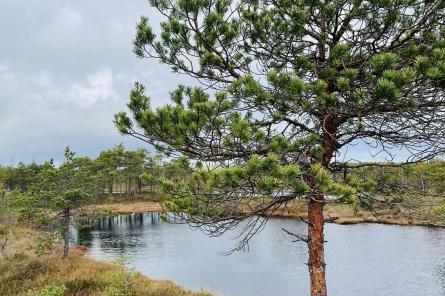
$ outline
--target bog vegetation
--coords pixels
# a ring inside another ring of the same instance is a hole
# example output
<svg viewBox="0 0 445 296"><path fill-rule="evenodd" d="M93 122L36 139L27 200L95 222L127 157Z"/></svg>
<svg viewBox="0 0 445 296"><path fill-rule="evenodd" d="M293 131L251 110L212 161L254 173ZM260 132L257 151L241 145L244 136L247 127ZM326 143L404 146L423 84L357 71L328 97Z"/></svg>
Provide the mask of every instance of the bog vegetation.
<svg viewBox="0 0 445 296"><path fill-rule="evenodd" d="M168 178L175 179L183 175L184 164L179 161L169 161L157 155L151 156L144 150L126 151L121 144L112 149L102 152L98 158L77 157L68 147L65 151L63 164L56 166L53 159L41 164L34 163L28 164L21 163L0 168L0 295L52 296L65 295L127 296L146 295L184 295L210 295L206 292L190 292L167 281L156 281L148 279L132 269L127 267L124 261L118 261L112 264L101 263L83 256L83 251L76 248L69 253L68 227L72 225L79 226L86 217L114 215L110 211L88 209L84 206L105 202L112 198L133 200L144 194L152 194L159 191L161 180Z"/></svg>
<svg viewBox="0 0 445 296"><path fill-rule="evenodd" d="M102 152L98 158L94 160L87 157L78 157L67 147L64 154L64 162L57 167L52 159L42 164L31 163L27 165L20 163L15 166L0 167L0 217L4 226L12 225L15 221L53 233L56 237L63 238L64 244L63 258L67 258L69 251L69 241L68 230L71 224L79 224L85 219L92 216L113 214L106 211L85 210L85 206L106 201L111 197L131 200L144 194L156 195L155 199L159 199L160 184L167 179L172 181L184 178L190 168L189 163L181 159L169 161L165 160L159 155L150 156L144 149L133 151L126 151L121 144L112 149ZM50 238L42 241L41 248L46 249L45 245L51 245Z"/></svg>
<svg viewBox="0 0 445 296"><path fill-rule="evenodd" d="M169 158L159 154L151 154L144 150L128 151L120 144L113 148L102 152L96 159L77 157L68 147L65 151L63 164L57 166L52 159L42 163L19 164L0 167L0 265L0 282L7 284L1 286L0 295L12 295L10 291L20 295L143 295L148 292L152 295L196 295L179 288L168 282L152 282L120 264L109 266L83 257L76 249L68 255L69 248L67 230L70 225L81 225L83 219L93 216L113 215L112 212L87 209L86 205L106 203L110 201L124 202L129 201L152 200L171 203L170 197L163 195L173 184L194 182L202 173L203 165L198 162L191 162L185 158ZM416 164L401 165L394 163L357 163L355 168L333 174L332 179L354 185L356 193L340 201L356 211L367 211L378 214L384 212L395 217L405 216L411 219L421 219L437 224L445 224L445 161L438 159ZM33 230L23 230L22 225L29 226ZM280 214L280 209L275 209L275 214ZM58 237L64 244L57 244ZM34 236L33 242L27 240Z"/></svg>
<svg viewBox="0 0 445 296"><path fill-rule="evenodd" d="M168 281L151 280L130 268L121 259L111 264L101 262L85 257L80 250L74 250L68 260L61 260L59 252L55 250L48 251L43 255L37 256L33 253L36 233L22 228L13 228L13 238L17 245L15 250L0 260L0 295L9 296L91 296L135 296L140 295L169 296L205 296L210 294L203 292L189 292ZM0 239L4 237L0 234Z"/></svg>

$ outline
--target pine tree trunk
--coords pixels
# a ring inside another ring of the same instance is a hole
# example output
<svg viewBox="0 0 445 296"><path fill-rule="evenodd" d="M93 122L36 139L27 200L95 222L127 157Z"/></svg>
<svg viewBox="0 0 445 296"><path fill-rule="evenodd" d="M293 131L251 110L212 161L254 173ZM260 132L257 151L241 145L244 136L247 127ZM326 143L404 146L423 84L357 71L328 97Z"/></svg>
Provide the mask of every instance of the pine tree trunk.
<svg viewBox="0 0 445 296"><path fill-rule="evenodd" d="M132 179L130 176L128 183L128 196L132 196Z"/></svg>
<svg viewBox="0 0 445 296"><path fill-rule="evenodd" d="M113 192L113 182L112 180L109 184L108 189L108 193L109 197L111 197Z"/></svg>
<svg viewBox="0 0 445 296"><path fill-rule="evenodd" d="M70 209L68 208L67 207L64 211L63 229L64 247L63 255L62 259L68 259L69 249L69 227L70 213Z"/></svg>
<svg viewBox="0 0 445 296"><path fill-rule="evenodd" d="M311 296L327 296L326 273L326 266L324 254L324 216L323 212L324 202L324 194L318 191L311 180L311 187L315 195L310 197L308 204L308 243L309 261L308 263L310 275L310 284ZM325 131L322 138L322 146L324 150L324 154L320 160L321 165L329 171L329 166L335 151L335 143L334 138L337 128L331 116L323 119L323 123Z"/></svg>
<svg viewBox="0 0 445 296"><path fill-rule="evenodd" d="M308 261L310 276L310 280L311 296L327 296L327 291L325 273L324 248L324 222L322 194L317 197L318 200L310 199L308 206L308 235L309 263Z"/></svg>
<svg viewBox="0 0 445 296"><path fill-rule="evenodd" d="M142 195L142 181L140 177L138 177L138 194L141 195Z"/></svg>

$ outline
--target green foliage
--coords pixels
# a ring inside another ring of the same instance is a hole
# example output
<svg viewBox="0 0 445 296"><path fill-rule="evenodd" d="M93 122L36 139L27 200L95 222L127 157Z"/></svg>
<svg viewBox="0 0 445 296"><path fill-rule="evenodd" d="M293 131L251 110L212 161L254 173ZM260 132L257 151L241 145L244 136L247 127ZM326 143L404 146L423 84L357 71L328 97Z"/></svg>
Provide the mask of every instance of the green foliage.
<svg viewBox="0 0 445 296"><path fill-rule="evenodd" d="M35 253L37 256L41 256L46 254L54 250L54 238L52 234L44 236L39 236L37 240L37 244L35 248Z"/></svg>
<svg viewBox="0 0 445 296"><path fill-rule="evenodd" d="M136 288L136 281L142 276L132 268L126 268L127 258L122 258L113 262L114 270L110 271L104 277L109 279L109 285L105 289L103 293L104 296L134 296ZM147 280L147 284L149 283Z"/></svg>
<svg viewBox="0 0 445 296"><path fill-rule="evenodd" d="M333 179L331 173L322 166L318 164L311 166L311 176L312 174L314 184L313 187L320 192L334 196L338 198L342 201L346 203L353 203L353 197L356 192L354 188L350 187L349 185L338 183Z"/></svg>
<svg viewBox="0 0 445 296"><path fill-rule="evenodd" d="M443 206L438 206L434 207L431 211L432 216L439 220L443 222L445 222L445 206L441 205Z"/></svg>
<svg viewBox="0 0 445 296"><path fill-rule="evenodd" d="M13 193L9 193L2 196L0 196L0 224L4 224L7 225L12 224L16 221L17 217L17 214L11 202L11 197L15 194Z"/></svg>
<svg viewBox="0 0 445 296"><path fill-rule="evenodd" d="M199 294L199 295L204 296L209 296L213 295L209 292L205 290L201 289L200 293Z"/></svg>
<svg viewBox="0 0 445 296"><path fill-rule="evenodd" d="M394 53L380 53L382 54L378 54L373 57L373 66L375 71L379 73L383 73L384 71L393 69L395 67L396 63L396 57Z"/></svg>
<svg viewBox="0 0 445 296"><path fill-rule="evenodd" d="M29 184L35 181L34 178L40 171L42 167L34 162L28 165L21 162L20 161L16 167L0 167L0 192L0 196L4 195L5 191L9 191L18 190L22 192L27 192L29 189Z"/></svg>
<svg viewBox="0 0 445 296"><path fill-rule="evenodd" d="M70 224L74 216L73 211L77 210L87 203L91 203L99 194L99 187L98 176L94 170L94 162L88 158L75 157L73 152L67 147L65 151L65 161L60 167L56 167L52 161L44 164L38 174L34 177L35 181L30 186L32 194L21 193L16 191L8 197L8 202L20 213L19 221L23 223L33 223L35 226L44 227L48 230L53 230L63 235L67 233ZM36 252L39 256L43 254L51 247L52 241L43 239L37 247ZM69 245L68 236L64 236L64 242L67 249ZM67 256L66 250L63 257Z"/></svg>
<svg viewBox="0 0 445 296"><path fill-rule="evenodd" d="M142 182L146 185L152 186L158 183L158 179L153 175L147 172L144 172L141 176Z"/></svg>
<svg viewBox="0 0 445 296"><path fill-rule="evenodd" d="M348 178L347 183L352 187L358 192L374 192L377 185L377 181L372 179L362 180L353 176L349 175Z"/></svg>
<svg viewBox="0 0 445 296"><path fill-rule="evenodd" d="M434 160L427 163L425 162L400 166L396 164L392 167L381 167L382 164L376 164L373 166L370 162L367 167L357 168L351 168L348 172L345 182L352 187L359 193L369 193L382 195L403 194L405 190L414 190L419 191L418 195L421 194L434 196L435 195L443 196L445 193L445 187L443 182L445 181L445 162L441 160Z"/></svg>
<svg viewBox="0 0 445 296"><path fill-rule="evenodd" d="M204 178L196 178L198 183L196 188L205 188L210 192L214 190L225 190L239 188L246 182L257 183L259 191L268 195L272 194L275 189L287 187L291 188L301 182L299 166L293 165L281 165L277 155L272 153L264 157L260 157L254 154L244 166L235 166L227 168L222 168L205 175ZM200 176L204 176L201 171Z"/></svg>
<svg viewBox="0 0 445 296"><path fill-rule="evenodd" d="M112 211L112 210L104 208L100 208L97 214L94 215L100 218L110 218L118 216L118 213Z"/></svg>
<svg viewBox="0 0 445 296"><path fill-rule="evenodd" d="M44 211L40 208L35 206L39 201L37 197L31 196L21 193L17 190L13 190L15 191L10 192L3 201L6 207L5 209L9 209L15 211L17 214L17 219L19 223L24 223L33 222L39 224L43 224L48 221L48 217Z"/></svg>
<svg viewBox="0 0 445 296"><path fill-rule="evenodd" d="M44 288L33 291L28 291L27 296L61 296L65 295L66 287L64 284L53 284L55 285L51 285L44 287Z"/></svg>
<svg viewBox="0 0 445 296"><path fill-rule="evenodd" d="M36 177L36 182L32 184L33 196L22 196L24 209L48 207L54 210L62 210L68 208L77 208L84 204L93 201L98 193L98 189L97 176L93 174L92 166L93 162L87 158L75 158L73 153L67 148L65 152L65 162L58 168L51 163L47 163L43 166L42 170Z"/></svg>
<svg viewBox="0 0 445 296"><path fill-rule="evenodd" d="M390 81L386 78L382 78L378 80L376 88L376 97L380 99L386 99L392 101L400 98L401 95L399 91L394 82Z"/></svg>

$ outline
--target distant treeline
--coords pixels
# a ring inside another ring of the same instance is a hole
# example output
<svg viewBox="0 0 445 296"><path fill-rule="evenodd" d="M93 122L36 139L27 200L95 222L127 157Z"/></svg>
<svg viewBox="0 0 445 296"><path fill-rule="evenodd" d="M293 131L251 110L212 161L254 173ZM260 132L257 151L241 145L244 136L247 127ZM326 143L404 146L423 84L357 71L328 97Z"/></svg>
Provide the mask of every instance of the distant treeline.
<svg viewBox="0 0 445 296"><path fill-rule="evenodd" d="M354 179L358 179L372 183L373 190L377 193L383 194L387 194L404 191L409 189L412 192L421 192L430 195L445 195L445 160L436 159L428 161L412 164L400 165L396 163L358 163L347 170L341 172L336 174L336 179L342 179L347 183L354 182Z"/></svg>
<svg viewBox="0 0 445 296"><path fill-rule="evenodd" d="M157 193L163 180L168 180L175 182L188 179L192 175L190 163L185 158L167 159L161 154L151 154L145 149L130 151L126 150L123 145L118 145L111 149L102 151L96 159L84 158L89 161L91 173L96 176L100 183L99 187L104 196L111 196L115 195L127 197L132 197L147 193ZM362 184L367 184L376 194L387 195L393 193L400 193L406 189L412 191L413 187L418 192L422 192L429 195L445 195L445 160L432 160L431 161L400 166L396 163L359 163L346 170L340 170L333 174L336 180L345 183L350 184L358 180ZM31 189L39 174L46 165L54 165L53 159L41 164L34 163L26 164L21 162L14 166L0 166L0 193L15 190L25 193L32 194Z"/></svg>
<svg viewBox="0 0 445 296"><path fill-rule="evenodd" d="M153 193L158 191L160 182L165 179L174 180L181 179L189 169L189 163L183 159L168 160L160 154L151 155L147 150L141 149L130 151L126 150L123 145L118 145L111 149L102 151L96 159L84 158L88 161L91 174L96 176L99 181L99 185L104 196L118 195L128 197L138 196L144 193ZM38 176L43 171L44 167L50 165L55 167L53 159L41 164L34 163L26 164L21 162L14 166L0 166L0 195L6 192L17 190L23 193L32 194L33 184L39 180Z"/></svg>

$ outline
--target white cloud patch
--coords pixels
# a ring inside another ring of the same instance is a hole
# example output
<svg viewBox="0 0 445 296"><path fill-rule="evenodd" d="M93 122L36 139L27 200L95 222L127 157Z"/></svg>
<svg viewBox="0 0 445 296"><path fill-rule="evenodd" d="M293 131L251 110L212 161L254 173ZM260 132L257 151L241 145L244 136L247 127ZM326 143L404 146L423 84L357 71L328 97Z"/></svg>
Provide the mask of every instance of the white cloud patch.
<svg viewBox="0 0 445 296"><path fill-rule="evenodd" d="M115 100L118 96L117 92L113 88L114 80L112 72L109 70L103 70L90 75L87 78L87 80L85 84L76 83L71 86L66 93L66 101L70 102L77 105L81 107L87 108L92 106L99 101Z"/></svg>
<svg viewBox="0 0 445 296"><path fill-rule="evenodd" d="M7 65L3 64L0 64L0 80L4 82L2 83L10 83L14 82L16 77L14 74Z"/></svg>
<svg viewBox="0 0 445 296"><path fill-rule="evenodd" d="M102 102L115 102L119 96L115 83L115 79L112 71L108 69L103 70L99 70L87 75L85 81L77 81L61 76L58 77L50 72L43 72L27 75L20 75L20 83L33 87L34 91L29 98L41 103L52 103L54 107L60 106L67 108L74 106L85 108L90 108ZM0 78L2 72L0 67ZM0 86L4 83L0 82Z"/></svg>
<svg viewBox="0 0 445 296"><path fill-rule="evenodd" d="M50 73L48 72L42 72L34 76L32 80L40 86L44 88L48 88L52 87L52 78Z"/></svg>
<svg viewBox="0 0 445 296"><path fill-rule="evenodd" d="M82 15L77 11L73 9L69 8L62 8L59 13L56 17L54 25L58 27L62 27L66 29L75 29L79 27L82 24L83 20Z"/></svg>
<svg viewBox="0 0 445 296"><path fill-rule="evenodd" d="M113 115L120 110L124 110L127 96L123 94L122 86L117 85L112 71L108 69L94 71L81 80L67 76L45 71L33 73L24 73L13 67L0 63L0 128L0 164L6 164L12 157L29 162L34 159L40 161L59 156L65 146L70 145L81 154L91 155L97 151L111 147L120 142L128 143L128 139L122 138L112 124ZM14 83L10 83L1 77L14 77ZM125 81L123 85L130 85L129 81Z"/></svg>

